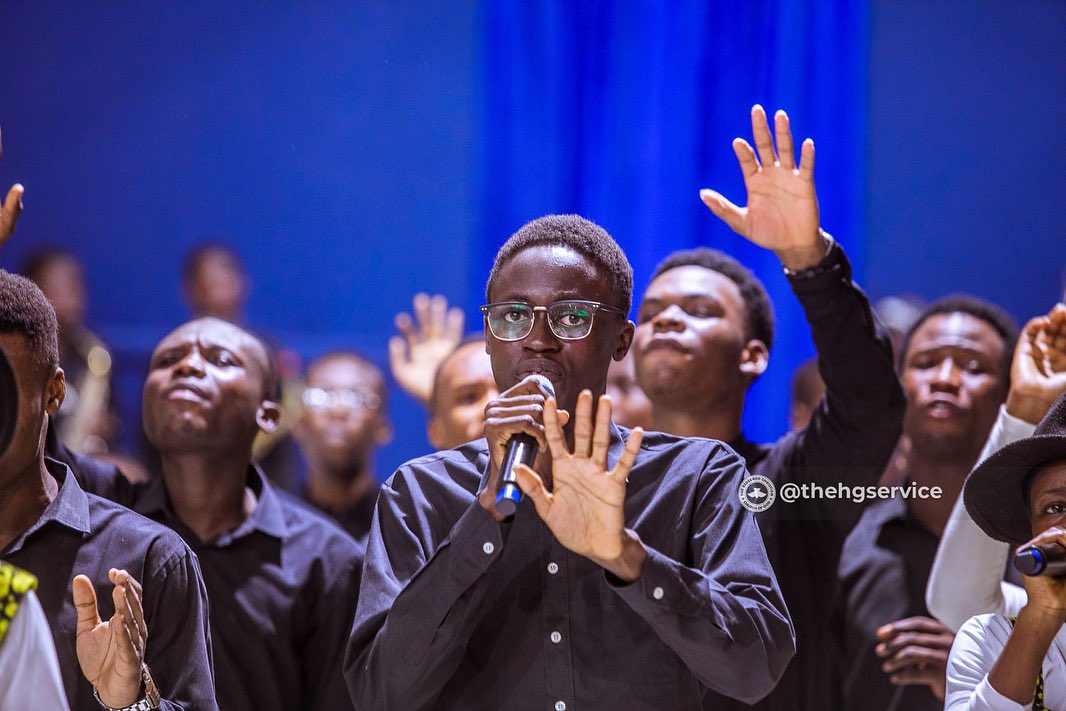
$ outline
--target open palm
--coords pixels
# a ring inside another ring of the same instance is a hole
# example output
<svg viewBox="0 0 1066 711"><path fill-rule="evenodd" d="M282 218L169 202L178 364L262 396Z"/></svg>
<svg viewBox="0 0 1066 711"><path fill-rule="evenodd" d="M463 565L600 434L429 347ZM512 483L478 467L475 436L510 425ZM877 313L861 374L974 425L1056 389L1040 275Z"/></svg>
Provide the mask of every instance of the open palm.
<svg viewBox="0 0 1066 711"><path fill-rule="evenodd" d="M520 466L515 469L519 485L532 500L539 515L559 542L567 549L595 560L612 560L621 556L624 539L624 505L626 490L626 479L640 447L643 432L638 428L632 432L614 469L607 470L607 455L610 442L611 402L609 396L601 396L594 426L592 420L592 394L585 389L579 396L575 410L574 433L574 452L569 451L561 428L555 398L549 398L544 407L545 436L552 456L552 490L548 492L542 479L529 467Z"/></svg>
<svg viewBox="0 0 1066 711"><path fill-rule="evenodd" d="M102 621L99 615L95 590L90 580L85 575L78 575L73 582L73 594L78 617L77 626L76 651L83 675L96 689L102 701L112 707L121 708L132 704L139 698L141 685L141 667L147 640L147 632L141 608L141 592L139 583L125 571L112 569L108 574L114 586L113 597L116 612L108 621Z"/></svg>
<svg viewBox="0 0 1066 711"><path fill-rule="evenodd" d="M752 110L752 123L755 148L742 138L734 139L733 145L743 176L747 193L747 207L739 207L714 190L706 189L700 191L701 198L710 209L736 232L760 246L774 251L784 258L798 251L808 250L819 245L819 212L813 175L814 165L814 142L808 139L802 143L799 167L795 163L795 154L789 120L784 111L778 111L775 116L777 147L776 154L765 111L757 104Z"/></svg>

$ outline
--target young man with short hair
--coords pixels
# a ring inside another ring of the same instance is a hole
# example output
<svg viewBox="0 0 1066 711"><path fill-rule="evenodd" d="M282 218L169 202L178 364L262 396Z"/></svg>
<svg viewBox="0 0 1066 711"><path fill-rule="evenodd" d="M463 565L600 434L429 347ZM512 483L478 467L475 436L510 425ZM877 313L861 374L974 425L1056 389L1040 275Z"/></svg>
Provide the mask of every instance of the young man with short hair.
<svg viewBox="0 0 1066 711"><path fill-rule="evenodd" d="M624 253L603 229L579 217L555 215L528 222L501 247L487 283L486 345L501 394L487 405L484 439L408 462L382 487L369 544L360 604L344 668L357 706L379 710L605 708L699 710L705 685L750 702L772 689L795 649L792 628L753 518L742 509L735 493L746 473L743 460L718 442L625 431L610 423L611 400L604 397L609 363L626 355L634 327L626 318L631 302L632 272ZM510 520L495 510L497 485L508 440L520 432L539 442L534 466L515 471L525 496ZM541 375L552 382L556 397L547 397L530 375Z"/></svg>

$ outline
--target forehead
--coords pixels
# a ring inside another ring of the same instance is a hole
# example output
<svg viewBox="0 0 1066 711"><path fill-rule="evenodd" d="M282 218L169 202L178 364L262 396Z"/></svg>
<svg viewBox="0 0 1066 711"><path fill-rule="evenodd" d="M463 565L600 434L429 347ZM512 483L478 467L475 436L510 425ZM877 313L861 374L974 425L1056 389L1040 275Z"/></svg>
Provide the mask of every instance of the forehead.
<svg viewBox="0 0 1066 711"><path fill-rule="evenodd" d="M314 363L308 369L306 380L308 386L313 387L358 389L363 388L379 389L383 387L383 379L377 368L357 358L346 356L326 357Z"/></svg>
<svg viewBox="0 0 1066 711"><path fill-rule="evenodd" d="M471 382L485 379L494 380L491 365L491 360L485 350L484 344L479 342L471 342L460 347L441 365L440 381L443 386L448 387L460 382Z"/></svg>
<svg viewBox="0 0 1066 711"><path fill-rule="evenodd" d="M738 285L725 275L711 269L697 265L685 265L668 270L656 277L649 286L645 294L645 299L665 300L698 297L709 297L721 302L739 305L743 302Z"/></svg>
<svg viewBox="0 0 1066 711"><path fill-rule="evenodd" d="M36 377L41 368L33 357L31 344L28 338L20 332L9 331L0 333L0 348L9 360L16 377L16 382L23 383L30 377Z"/></svg>
<svg viewBox="0 0 1066 711"><path fill-rule="evenodd" d="M1000 358L1003 354L1005 346L1000 336L992 326L982 319L968 313L954 312L947 314L938 314L931 317L921 324L911 337L908 353L923 350L956 347L981 352L992 358Z"/></svg>
<svg viewBox="0 0 1066 711"><path fill-rule="evenodd" d="M258 340L239 327L219 319L207 318L192 321L180 326L162 339L155 349L156 353L175 348L189 347L193 345L209 348L221 348L257 362L265 369L267 356L265 348Z"/></svg>
<svg viewBox="0 0 1066 711"><path fill-rule="evenodd" d="M581 298L608 303L614 298L616 289L609 278L593 261L569 247L558 245L534 245L517 252L500 267L491 286L490 301L522 300L537 304L545 304L568 298Z"/></svg>
<svg viewBox="0 0 1066 711"><path fill-rule="evenodd" d="M1062 458L1039 466L1033 474L1029 490L1030 498L1035 499L1049 490L1066 487L1066 455Z"/></svg>

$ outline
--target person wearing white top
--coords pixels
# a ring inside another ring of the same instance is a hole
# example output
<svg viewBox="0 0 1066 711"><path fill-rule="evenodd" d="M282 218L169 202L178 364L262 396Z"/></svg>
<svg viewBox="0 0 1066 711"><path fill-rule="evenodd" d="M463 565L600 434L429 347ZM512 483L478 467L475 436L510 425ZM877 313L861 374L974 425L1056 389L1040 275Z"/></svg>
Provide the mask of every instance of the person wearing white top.
<svg viewBox="0 0 1066 711"><path fill-rule="evenodd" d="M1010 546L987 536L970 518L960 496L956 502L940 542L927 585L926 600L929 611L944 624L956 632L970 616L986 613L996 613L1009 616L1016 615L1026 602L1025 589L1003 580L1003 572L1011 552ZM1066 305L1057 304L1048 314L1029 320L1016 347L1012 362L1010 391L978 460L982 463L1003 446L1031 435L1052 404L1066 389L1066 350ZM1050 356L1042 356L1046 347ZM1058 358L1049 357L1057 352ZM1054 367L1061 362L1059 371Z"/></svg>
<svg viewBox="0 0 1066 711"><path fill-rule="evenodd" d="M960 628L948 658L945 706L946 711L980 711L1062 709L1066 704L1066 575L1033 575L1022 578L1028 598L1014 619L996 613L972 617ZM990 537L1016 546L1045 546L1052 561L1056 545L1066 547L1066 394L1059 398L1031 436L1004 447L974 469L964 487L963 500L976 525Z"/></svg>
<svg viewBox="0 0 1066 711"><path fill-rule="evenodd" d="M0 709L39 709L43 711L65 711L69 710L50 627L34 591L30 589L21 595L6 631L0 634ZM9 575L13 569L9 567L3 575ZM15 607L15 603L9 599L8 603Z"/></svg>

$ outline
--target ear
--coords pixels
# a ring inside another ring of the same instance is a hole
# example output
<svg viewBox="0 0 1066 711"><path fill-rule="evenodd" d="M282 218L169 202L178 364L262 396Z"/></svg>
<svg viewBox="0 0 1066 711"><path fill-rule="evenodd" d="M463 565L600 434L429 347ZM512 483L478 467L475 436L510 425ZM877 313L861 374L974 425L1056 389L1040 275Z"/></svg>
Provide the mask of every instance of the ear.
<svg viewBox="0 0 1066 711"><path fill-rule="evenodd" d="M751 339L745 346L741 354L740 369L741 373L754 380L764 373L768 365L769 356L768 349L764 342L758 339Z"/></svg>
<svg viewBox="0 0 1066 711"><path fill-rule="evenodd" d="M435 450L442 451L443 436L442 425L437 417L431 416L427 424L427 438Z"/></svg>
<svg viewBox="0 0 1066 711"><path fill-rule="evenodd" d="M613 360L618 361L623 360L631 347L635 331L635 324L631 321L627 320L619 329L617 342L615 350L612 356Z"/></svg>
<svg viewBox="0 0 1066 711"><path fill-rule="evenodd" d="M273 434L277 429L279 425L281 417L281 408L277 403L271 400L263 400L257 411L256 417L256 421L260 429L267 434Z"/></svg>
<svg viewBox="0 0 1066 711"><path fill-rule="evenodd" d="M50 379L46 387L45 398L45 410L48 415L55 415L59 410L65 398L65 374L62 368L56 368L56 371Z"/></svg>

